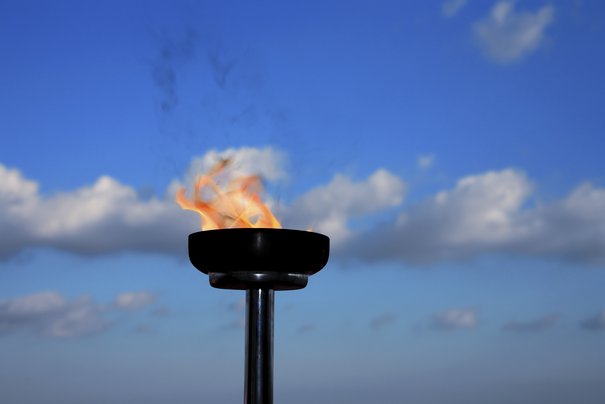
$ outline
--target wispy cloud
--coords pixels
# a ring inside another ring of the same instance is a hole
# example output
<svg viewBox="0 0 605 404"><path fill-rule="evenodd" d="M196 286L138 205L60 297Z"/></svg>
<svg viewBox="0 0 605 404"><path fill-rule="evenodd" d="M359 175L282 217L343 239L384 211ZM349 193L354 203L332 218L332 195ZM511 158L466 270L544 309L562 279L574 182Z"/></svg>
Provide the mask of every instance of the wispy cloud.
<svg viewBox="0 0 605 404"><path fill-rule="evenodd" d="M417 166L422 169L427 169L433 166L435 162L436 158L434 154L427 154L423 155L420 155L417 159Z"/></svg>
<svg viewBox="0 0 605 404"><path fill-rule="evenodd" d="M546 28L554 21L554 7L550 5L543 6L535 12L525 11L515 12L515 1L499 1L492 8L488 16L474 24L473 31L476 38L487 56L495 62L505 64L516 61L528 55L538 49L544 42Z"/></svg>
<svg viewBox="0 0 605 404"><path fill-rule="evenodd" d="M506 323L502 326L502 331L507 331L524 333L528 333L544 331L551 328L555 326L559 320L561 316L558 314L549 314L544 316L530 320L526 321L521 321L513 320Z"/></svg>
<svg viewBox="0 0 605 404"><path fill-rule="evenodd" d="M446 0L442 5L442 15L447 18L451 18L457 15L460 10L467 4L467 0Z"/></svg>
<svg viewBox="0 0 605 404"><path fill-rule="evenodd" d="M453 308L434 314L432 317L430 324L432 328L444 330L463 329L468 329L476 327L478 323L478 315L475 309L465 309Z"/></svg>
<svg viewBox="0 0 605 404"><path fill-rule="evenodd" d="M591 317L585 320L581 323L581 327L587 330L596 331L600 331L605 330L605 310L602 311Z"/></svg>
<svg viewBox="0 0 605 404"><path fill-rule="evenodd" d="M146 307L150 305L156 301L156 296L148 291L139 291L137 292L126 292L121 294L116 297L114 305L119 309L128 310L138 310Z"/></svg>
<svg viewBox="0 0 605 404"><path fill-rule="evenodd" d="M102 315L104 308L85 296L69 301L56 292L42 292L36 294L0 301L0 333L5 333L23 331L32 331L43 336L59 338L74 338L98 334L108 329L113 324Z"/></svg>
<svg viewBox="0 0 605 404"><path fill-rule="evenodd" d="M0 301L0 334L23 332L32 332L41 336L55 338L77 338L97 335L109 330L115 324L111 319L112 314L119 310L126 309L133 311L141 309L149 304L151 294L147 292L128 292L118 295L113 304L105 305L97 303L87 296L83 296L70 300L58 292L47 291Z"/></svg>
<svg viewBox="0 0 605 404"><path fill-rule="evenodd" d="M390 313L386 313L379 315L371 319L370 324L371 328L375 330L379 330L383 328L396 322L397 318L396 314Z"/></svg>

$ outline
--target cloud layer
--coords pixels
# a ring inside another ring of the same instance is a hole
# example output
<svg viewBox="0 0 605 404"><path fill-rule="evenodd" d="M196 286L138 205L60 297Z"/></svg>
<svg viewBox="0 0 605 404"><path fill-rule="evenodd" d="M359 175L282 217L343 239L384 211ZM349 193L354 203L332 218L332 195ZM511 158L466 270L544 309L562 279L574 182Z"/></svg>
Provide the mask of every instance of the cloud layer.
<svg viewBox="0 0 605 404"><path fill-rule="evenodd" d="M140 310L153 302L153 295L146 291L136 292L126 292L118 296L114 305L104 305L96 303L88 296L84 296L71 300L67 299L59 293L52 291L46 291L6 300L0 300L0 335L18 332L32 332L43 337L60 338L77 338L96 335L109 330L114 323L110 318L113 311L117 309Z"/></svg>
<svg viewBox="0 0 605 404"><path fill-rule="evenodd" d="M112 324L101 315L102 308L94 303L88 297L82 297L69 302L61 295L55 292L43 292L8 300L0 301L0 333L4 333L28 330L44 336L60 338L79 337L97 334L108 328Z"/></svg>
<svg viewBox="0 0 605 404"><path fill-rule="evenodd" d="M598 264L605 264L605 190L588 183L580 184L564 198L547 203L537 203L533 185L524 172L511 168L463 177L453 186L412 205L402 207L408 187L404 180L384 169L378 169L363 180L336 173L329 182L312 189L290 202L285 201L275 208L285 227L305 229L310 227L331 237L335 257L344 256L369 261L388 261L412 264L429 264L434 262L471 259L484 254L499 253L546 257ZM222 158L231 157L239 173L261 173L269 182L287 179L285 154L271 148L243 148L209 152L193 160L185 180L175 180L169 187L164 198L142 199L133 188L107 176L99 178L94 184L71 191L47 196L39 192L37 183L24 177L18 170L0 167L0 259L9 257L25 248L43 246L81 254L102 254L126 251L185 254L186 235L200 228L195 213L182 211L173 200L174 190L193 178L193 173L205 170Z"/></svg>
<svg viewBox="0 0 605 404"><path fill-rule="evenodd" d="M282 152L271 148L243 148L219 151L213 150L193 160L183 180L174 180L169 186L164 198L142 199L134 189L108 176L101 177L94 184L72 191L49 196L40 194L37 183L24 177L18 170L0 166L0 246L0 259L5 259L28 247L50 247L80 254L101 254L128 251L185 254L187 234L199 230L199 221L194 213L182 211L173 200L178 187L192 184L197 173L205 172L221 159L230 158L234 161L232 175L259 174L270 183L287 179L284 167L286 159ZM385 208L396 206L402 202L405 191L404 182L385 170L378 170L365 180L355 181L343 175L336 175L331 182L312 190L292 203L278 207L285 225L304 229L311 226L332 236L333 243L339 244L354 234L348 226L350 220L372 214Z"/></svg>
<svg viewBox="0 0 605 404"><path fill-rule="evenodd" d="M329 235L333 245L339 245L350 239L353 234L350 224L352 220L363 218L377 212L400 205L405 195L406 185L402 180L385 170L381 169L371 174L367 179L360 181L354 181L348 177L338 174L327 184L315 188L296 200L293 204L283 209L284 223L289 224L296 228L303 228L311 226L314 230Z"/></svg>
<svg viewBox="0 0 605 404"><path fill-rule="evenodd" d="M437 329L445 330L464 329L468 329L476 327L478 323L478 315L475 309L461 309L453 308L455 309L450 309L434 314L431 321L431 327Z"/></svg>
<svg viewBox="0 0 605 404"><path fill-rule="evenodd" d="M534 12L525 11L515 12L515 1L499 1L492 8L488 16L474 24L473 31L476 38L487 56L497 63L507 64L522 58L538 49L544 42L546 29L552 22L554 18L554 7L549 5L545 6Z"/></svg>
<svg viewBox="0 0 605 404"><path fill-rule="evenodd" d="M365 260L374 261L389 260L420 264L442 261L470 259L486 253L510 253L520 255L560 258L597 264L605 263L605 189L596 187L588 183L579 185L567 197L549 204L530 204L533 196L533 186L523 172L512 168L461 178L453 189L443 191L401 212L395 221L377 226L351 242L347 253Z"/></svg>
<svg viewBox="0 0 605 404"><path fill-rule="evenodd" d="M96 254L129 250L151 252L165 252L178 250L183 243L183 234L192 227L188 219L173 202L154 198L147 200L141 199L134 189L107 176L100 177L94 184L69 192L61 193L47 197L39 193L37 183L23 177L20 172L0 165L0 254L0 258L5 258L27 247L44 246L84 254Z"/></svg>

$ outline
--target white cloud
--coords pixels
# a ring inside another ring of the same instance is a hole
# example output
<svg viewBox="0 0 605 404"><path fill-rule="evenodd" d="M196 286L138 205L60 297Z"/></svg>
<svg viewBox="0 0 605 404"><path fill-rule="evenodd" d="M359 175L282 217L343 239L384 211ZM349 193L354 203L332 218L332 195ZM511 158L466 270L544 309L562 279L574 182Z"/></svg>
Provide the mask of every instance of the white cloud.
<svg viewBox="0 0 605 404"><path fill-rule="evenodd" d="M82 254L96 254L129 251L168 253L178 252L185 256L186 236L190 233L199 230L199 222L194 213L184 212L174 201L176 187L182 184L191 187L195 173L204 172L220 158L233 158L233 175L258 173L271 182L287 177L282 166L285 160L284 154L271 148L257 149L244 147L239 149L213 150L193 160L186 176L190 181L175 181L169 186L164 198L142 199L132 187L123 184L108 176L101 177L93 184L71 191L48 196L40 194L38 184L26 178L17 170L0 165L0 259L9 257L27 247L45 246Z"/></svg>
<svg viewBox="0 0 605 404"><path fill-rule="evenodd" d="M408 188L403 179L381 168L363 180L355 180L337 173L329 183L314 188L291 202L280 205L276 212L285 227L305 229L310 227L331 237L333 257L351 257L371 261L387 260L418 264L467 259L494 252L557 258L600 264L605 263L605 189L589 183L579 185L567 197L545 204L529 204L535 198L532 184L524 173L515 169L486 172L461 178L454 186L404 209L399 208ZM186 236L199 229L199 219L194 213L182 211L173 200L174 192L168 192L165 198L142 199L132 188L106 176L89 186L49 196L40 194L37 183L22 176L20 171L0 166L0 260L29 247L43 246L81 254L102 254L122 251L155 252L186 255ZM261 149L242 148L221 152L214 151L193 161L202 169L221 156L232 155L238 168L247 172L263 171L266 176L278 180L286 177L281 165L284 160L282 153L269 148ZM396 217L377 225L376 220L385 220L384 214L394 213L395 208L401 209ZM253 155L266 160L254 171ZM236 156L244 156L241 165Z"/></svg>
<svg viewBox="0 0 605 404"><path fill-rule="evenodd" d="M478 323L478 316L476 311L471 309L457 309L449 309L433 315L431 322L431 326L434 328L447 330L458 329L467 329L476 327Z"/></svg>
<svg viewBox="0 0 605 404"><path fill-rule="evenodd" d="M59 293L52 291L47 291L0 301L0 334L20 332L32 332L41 336L55 338L78 338L88 336L97 335L110 329L113 324L110 316L118 310L137 310L147 306L156 300L154 296L148 292L126 292L118 295L113 305L104 305L96 303L88 296L83 296L69 300Z"/></svg>
<svg viewBox="0 0 605 404"><path fill-rule="evenodd" d="M50 337L63 338L72 338L99 334L110 327L111 322L102 316L102 308L94 303L87 297L82 297L69 303L59 316L52 319L42 330L42 334Z"/></svg>
<svg viewBox="0 0 605 404"><path fill-rule="evenodd" d="M440 192L425 205L422 214L428 215L432 218L438 217L441 221L444 241L455 244L496 242L510 237L517 231L512 222L514 214L531 191L531 186L523 173L509 169L498 172L490 172L480 175L469 176L459 180L454 190ZM411 218L403 214L399 219L399 223L405 226Z"/></svg>
<svg viewBox="0 0 605 404"><path fill-rule="evenodd" d="M554 18L554 7L549 5L543 7L533 13L528 11L515 12L515 1L499 1L493 6L489 15L474 24L474 34L487 56L498 63L507 64L520 59L538 49L544 42L546 28L551 24Z"/></svg>
<svg viewBox="0 0 605 404"><path fill-rule="evenodd" d="M467 4L467 0L446 0L442 5L442 12L443 16L447 18L451 18L458 14L459 11Z"/></svg>
<svg viewBox="0 0 605 404"><path fill-rule="evenodd" d="M12 170L0 165L0 178L2 187L0 187L0 201L4 203L18 202L22 203L36 198L38 190L38 186L35 182L26 180L22 177L21 173L16 170Z"/></svg>
<svg viewBox="0 0 605 404"><path fill-rule="evenodd" d="M115 306L120 309L131 310L138 310L146 307L155 302L156 296L150 292L144 291L140 291L136 292L126 292L121 294L117 296L115 302Z"/></svg>
<svg viewBox="0 0 605 404"><path fill-rule="evenodd" d="M64 308L66 304L65 298L57 293L53 292L41 292L41 293L20 297L10 300L0 301L0 311L4 320L11 318L18 322L16 319L24 319L54 312Z"/></svg>
<svg viewBox="0 0 605 404"><path fill-rule="evenodd" d="M271 147L260 148L248 147L241 147L239 148L229 148L221 151L215 150L210 150L202 156L192 159L190 166L185 179L187 184L191 184L199 174L207 172L215 165L222 160L229 159L234 163L230 167L230 172L232 176L251 175L260 175L262 178L272 182L288 178L284 168L286 161L284 153Z"/></svg>
<svg viewBox="0 0 605 404"><path fill-rule="evenodd" d="M375 172L365 180L356 182L345 176L338 174L326 185L320 186L308 192L298 199L290 206L284 209L284 223L297 228L305 228L310 226L316 231L323 233L331 237L331 242L336 245L344 242L353 234L349 226L350 220L373 214L384 209L400 205L405 195L406 185L400 178L382 169Z"/></svg>
<svg viewBox="0 0 605 404"><path fill-rule="evenodd" d="M526 321L521 321L513 320L508 322L503 325L502 330L506 331L519 332L538 332L546 330L556 325L559 320L561 316L558 314L550 314L534 319Z"/></svg>
<svg viewBox="0 0 605 404"><path fill-rule="evenodd" d="M380 226L356 239L349 248L351 252L367 259L400 259L418 263L460 258L471 256L495 249L512 238L519 237L524 230L524 226L519 226L515 216L520 207L531 191L531 186L523 173L510 169L465 177L458 181L454 189L440 192L434 196L401 213L393 223Z"/></svg>
<svg viewBox="0 0 605 404"><path fill-rule="evenodd" d="M423 169L427 169L431 167L435 162L435 155L433 154L428 154L426 155L420 155L417 160L417 164L419 168Z"/></svg>
<svg viewBox="0 0 605 404"><path fill-rule="evenodd" d="M521 220L528 224L523 236L510 241L510 246L514 250L525 254L560 257L572 260L601 264L605 262L605 189L595 187L591 184L586 183L578 186L565 198L549 205L540 207L519 215Z"/></svg>
<svg viewBox="0 0 605 404"><path fill-rule="evenodd" d="M443 191L405 210L391 223L382 224L352 240L345 249L348 254L367 260L397 260L419 264L441 261L468 259L484 254L495 252L523 255L562 258L581 262L601 264L605 261L605 189L583 184L574 189L567 197L549 204L527 205L534 189L525 174L513 168L465 177L459 180L453 189Z"/></svg>
<svg viewBox="0 0 605 404"><path fill-rule="evenodd" d="M14 332L25 330L30 330L40 335L59 338L73 338L97 334L109 328L112 323L102 316L102 307L94 303L87 297L82 297L69 302L61 295L55 292L42 292L34 294L7 300L0 301L0 333Z"/></svg>
<svg viewBox="0 0 605 404"><path fill-rule="evenodd" d="M61 193L47 197L40 194L36 183L23 177L17 170L8 169L0 164L0 224L3 230L0 234L0 258L5 258L26 247L46 246L84 254L102 253L129 250L155 252L175 251L182 247L187 230L194 229L193 223L180 209L173 200L152 198L148 200L141 200L134 189L106 176L99 178L94 184L69 192Z"/></svg>

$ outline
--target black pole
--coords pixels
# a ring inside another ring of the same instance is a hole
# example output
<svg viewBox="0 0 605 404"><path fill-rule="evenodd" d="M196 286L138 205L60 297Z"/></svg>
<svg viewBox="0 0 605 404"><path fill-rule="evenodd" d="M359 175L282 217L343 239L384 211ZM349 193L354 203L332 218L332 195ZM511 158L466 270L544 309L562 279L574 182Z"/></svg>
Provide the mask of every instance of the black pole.
<svg viewBox="0 0 605 404"><path fill-rule="evenodd" d="M246 332L244 404L273 404L273 335L274 313L274 291L303 289L307 284L309 276L315 274L326 265L329 255L329 238L322 234L305 231L285 229L246 228L244 229L222 229L198 232L189 235L188 246L189 257L193 265L202 272L209 275L210 286L221 289L246 290Z"/></svg>
<svg viewBox="0 0 605 404"><path fill-rule="evenodd" d="M273 404L273 331L274 309L274 289L257 288L246 290L246 346L245 369L245 404Z"/></svg>

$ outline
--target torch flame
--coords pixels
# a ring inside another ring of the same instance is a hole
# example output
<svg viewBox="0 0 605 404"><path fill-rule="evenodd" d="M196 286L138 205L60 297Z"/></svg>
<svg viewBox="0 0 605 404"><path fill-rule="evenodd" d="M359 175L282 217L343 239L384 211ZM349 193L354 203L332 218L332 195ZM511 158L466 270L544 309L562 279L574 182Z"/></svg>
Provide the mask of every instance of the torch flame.
<svg viewBox="0 0 605 404"><path fill-rule="evenodd" d="M202 230L233 228L281 228L281 225L269 208L261 199L259 195L262 191L262 182L258 175L236 177L225 182L220 178L231 163L231 159L223 159L213 166L208 173L199 176L195 183L192 198L187 198L185 188L181 187L176 193L176 201L183 209L197 212L201 217L201 226Z"/></svg>

